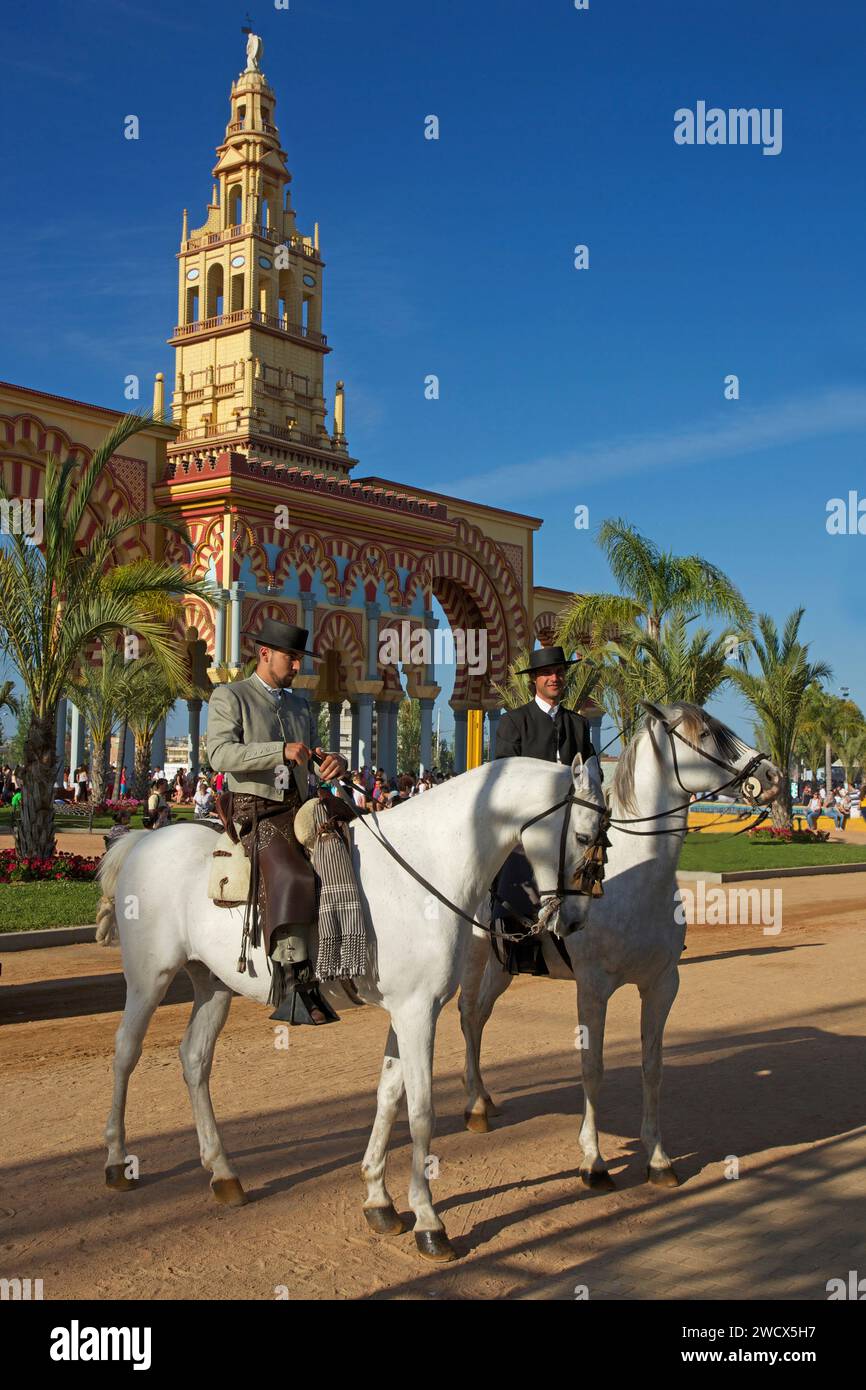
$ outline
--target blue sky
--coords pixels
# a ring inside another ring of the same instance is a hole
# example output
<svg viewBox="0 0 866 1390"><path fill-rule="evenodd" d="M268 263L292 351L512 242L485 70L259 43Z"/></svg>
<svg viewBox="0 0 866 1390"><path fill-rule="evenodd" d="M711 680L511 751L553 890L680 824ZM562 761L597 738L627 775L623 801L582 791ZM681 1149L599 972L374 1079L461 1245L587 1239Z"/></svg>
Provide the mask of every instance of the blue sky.
<svg viewBox="0 0 866 1390"><path fill-rule="evenodd" d="M804 635L860 704L866 703L866 668L858 594L866 537L827 535L827 500L865 489L864 274L866 120L860 56L866 48L866 9L851 0L822 7L802 0L732 0L724 6L599 0L576 12L572 0L324 0L293 0L285 12L259 0L248 11L262 36L301 229L319 221L326 268L327 389L347 380L347 434L361 474L376 474L543 516L536 544L536 583L579 590L608 588L607 566L592 537L605 516L624 516L664 546L701 553L726 569L754 607L780 619L805 602ZM73 2L10 12L4 82L6 272L0 376L16 382L120 408L125 374L171 373L177 250L183 206L196 226L209 199L214 152L227 120L229 84L244 65L244 5ZM782 108L783 147L775 157L754 146L678 146L673 139L675 110L707 106ZM720 697L717 712L743 725L737 700ZM123 140L125 115L140 116L140 141ZM573 528L576 505L590 507L590 532ZM589 270L573 269L575 244L589 245ZM440 117L439 141L422 138L426 115ZM724 400L724 377L739 376L740 400ZM424 400L427 374L440 376L440 400Z"/></svg>

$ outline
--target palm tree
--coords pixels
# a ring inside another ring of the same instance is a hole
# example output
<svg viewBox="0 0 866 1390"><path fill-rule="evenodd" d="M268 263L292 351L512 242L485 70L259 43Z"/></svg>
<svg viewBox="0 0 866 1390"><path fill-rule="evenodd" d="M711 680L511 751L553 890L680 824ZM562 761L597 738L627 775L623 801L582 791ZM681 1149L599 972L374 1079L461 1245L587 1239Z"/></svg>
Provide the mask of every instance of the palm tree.
<svg viewBox="0 0 866 1390"><path fill-rule="evenodd" d="M125 662L122 655L112 644L109 638L100 643L99 659L91 663L80 662L78 669L72 678L70 693L84 718L91 740L91 800L95 805L105 799L108 771L108 742L121 711L127 708L130 695L130 680L133 663Z"/></svg>
<svg viewBox="0 0 866 1390"><path fill-rule="evenodd" d="M421 710L420 699L407 698L402 700L398 708L397 719L397 771L410 772L414 773L418 768L421 760Z"/></svg>
<svg viewBox="0 0 866 1390"><path fill-rule="evenodd" d="M807 693L813 682L830 677L831 672L827 663L808 661L809 646L799 640L799 627L805 609L800 608L789 614L780 640L775 621L764 613L757 618L757 633L752 640L752 647L759 666L759 673L731 667L730 678L751 706L765 730L768 743L767 752L783 774L782 790L772 807L773 825L787 828L791 827L792 809L789 774Z"/></svg>
<svg viewBox="0 0 866 1390"><path fill-rule="evenodd" d="M587 653L602 663L600 699L624 738L633 725L641 698L688 699L700 690L705 700L726 678L726 644L733 638L744 644L750 636L752 614L738 589L721 570L698 556L679 556L663 551L621 519L604 521L597 540L604 550L621 593L575 595L563 615L558 629L559 641L570 648L582 644ZM700 614L726 618L734 624L711 644L708 629L700 629L687 644L685 624ZM691 659L698 669L687 669Z"/></svg>
<svg viewBox="0 0 866 1390"><path fill-rule="evenodd" d="M133 795L143 801L148 794L152 743L160 723L168 716L178 698L183 697L194 698L194 692L185 680L170 681L161 667L150 656L129 664L127 713L125 724L132 730L135 748L133 778ZM118 756L118 764L122 763L122 747Z"/></svg>
<svg viewBox="0 0 866 1390"><path fill-rule="evenodd" d="M172 632L180 595L212 596L207 582L191 580L182 566L146 559L118 566L114 547L128 530L153 523L184 534L182 522L164 514L121 515L105 522L83 550L75 543L94 488L104 468L130 437L153 422L148 417L126 416L109 432L88 463L49 457L44 474L43 546L30 545L22 534L11 535L9 545L0 551L0 641L14 662L33 710L25 743L23 795L17 840L19 854L50 858L55 849L53 799L56 710L82 652L91 643L124 628L146 639L155 659L171 680L182 677L184 655ZM12 500L1 479L0 498Z"/></svg>
<svg viewBox="0 0 866 1390"><path fill-rule="evenodd" d="M621 593L575 595L560 624L558 633L563 645L585 644L590 651L603 650L607 642L631 624L638 624L649 638L659 641L664 620L673 613L716 615L731 620L744 630L750 626L752 614L738 589L721 570L699 556L678 556L662 550L621 519L603 521L597 541L604 550Z"/></svg>
<svg viewBox="0 0 866 1390"><path fill-rule="evenodd" d="M7 708L15 717L20 717L20 704L14 693L14 685L12 681L6 680L0 686L0 711ZM4 741L4 736L2 722L0 720L0 742Z"/></svg>
<svg viewBox="0 0 866 1390"><path fill-rule="evenodd" d="M846 782L851 783L858 774L861 778L866 764L866 723L862 723L859 727L851 725L839 738L837 748L838 754L843 764Z"/></svg>
<svg viewBox="0 0 866 1390"><path fill-rule="evenodd" d="M692 619L677 611L663 624L660 638L653 638L635 623L629 624L618 641L607 642L605 658L599 667L600 698L619 730L621 739L625 739L640 712L640 702L647 700L663 704L685 701L705 705L713 694L731 678L729 658L732 643L736 643L742 664L750 638L748 634L734 628L726 629L714 639L706 627L697 628L689 635L688 626Z"/></svg>

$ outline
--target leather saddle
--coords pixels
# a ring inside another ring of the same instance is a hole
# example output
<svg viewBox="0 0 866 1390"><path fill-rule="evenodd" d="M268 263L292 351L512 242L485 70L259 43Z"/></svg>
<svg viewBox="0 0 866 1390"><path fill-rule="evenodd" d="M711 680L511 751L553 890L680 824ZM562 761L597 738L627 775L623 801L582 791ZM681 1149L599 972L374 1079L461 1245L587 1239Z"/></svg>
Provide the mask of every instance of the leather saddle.
<svg viewBox="0 0 866 1390"><path fill-rule="evenodd" d="M265 951L269 954L271 939L275 931L290 927L316 926L318 918L319 880L304 848L296 837L290 839L279 833L272 836L266 846L257 848L258 870L264 885L266 909L260 924ZM217 812L232 845L240 847L240 840L234 816L232 791L220 793L216 803ZM330 821L354 819L354 813L337 796L321 791L318 796L327 803ZM229 871L229 859L223 850L222 864L226 867L214 871L214 879ZM249 855L252 845L249 841L246 849L248 869L252 867ZM287 814L281 806L275 806L272 815ZM267 812L259 821L269 818ZM235 858L234 851L229 851L231 858ZM213 861L219 866L220 858Z"/></svg>

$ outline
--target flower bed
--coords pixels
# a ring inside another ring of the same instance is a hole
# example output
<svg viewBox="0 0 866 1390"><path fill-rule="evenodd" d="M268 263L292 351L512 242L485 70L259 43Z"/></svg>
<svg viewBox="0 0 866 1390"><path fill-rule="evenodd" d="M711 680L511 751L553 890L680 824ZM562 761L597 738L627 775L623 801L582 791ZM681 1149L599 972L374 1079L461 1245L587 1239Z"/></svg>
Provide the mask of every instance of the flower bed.
<svg viewBox="0 0 866 1390"><path fill-rule="evenodd" d="M766 827L759 827L748 832L748 837L751 842L777 845L792 844L818 844L829 840L829 832L788 828Z"/></svg>
<svg viewBox="0 0 866 1390"><path fill-rule="evenodd" d="M20 858L14 849L0 851L0 884L10 884L39 881L89 882L94 880L100 863L99 859L64 853L45 859L34 857Z"/></svg>
<svg viewBox="0 0 866 1390"><path fill-rule="evenodd" d="M93 806L93 816L113 815L123 810L134 814L145 804L140 800L131 798L124 798L116 800L103 800Z"/></svg>

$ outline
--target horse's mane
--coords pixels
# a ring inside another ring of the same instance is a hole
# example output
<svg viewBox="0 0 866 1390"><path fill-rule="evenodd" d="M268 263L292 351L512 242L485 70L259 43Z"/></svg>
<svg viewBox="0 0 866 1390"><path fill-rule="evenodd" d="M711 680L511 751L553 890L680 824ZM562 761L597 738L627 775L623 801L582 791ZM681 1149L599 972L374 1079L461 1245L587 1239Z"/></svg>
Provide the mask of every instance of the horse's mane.
<svg viewBox="0 0 866 1390"><path fill-rule="evenodd" d="M703 733L712 733L716 741L717 756L734 762L745 751L746 746L729 727L697 705L685 701L659 707L668 716L672 718L683 715L679 727L684 736L697 743ZM635 800L635 765L638 747L642 736L647 730L650 716L646 714L633 738L618 760L611 786L611 797L616 800L616 808L634 816L639 812Z"/></svg>

